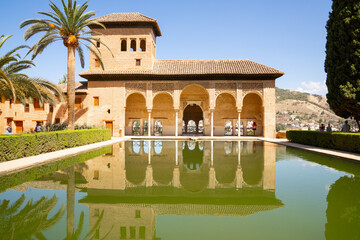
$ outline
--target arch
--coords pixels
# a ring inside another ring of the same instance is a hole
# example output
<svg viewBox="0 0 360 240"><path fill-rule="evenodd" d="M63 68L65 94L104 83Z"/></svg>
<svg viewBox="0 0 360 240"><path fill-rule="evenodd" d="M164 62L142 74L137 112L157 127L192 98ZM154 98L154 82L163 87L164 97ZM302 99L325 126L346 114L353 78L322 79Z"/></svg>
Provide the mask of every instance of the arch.
<svg viewBox="0 0 360 240"><path fill-rule="evenodd" d="M244 155L242 151L241 158L241 166L243 173L243 178L244 182L251 186L255 186L259 184L261 181L263 177L264 165L264 156L263 149L261 145L263 143L254 141L247 141L249 142L244 142L243 149L246 153Z"/></svg>
<svg viewBox="0 0 360 240"><path fill-rule="evenodd" d="M261 100L262 103L263 101L263 96L260 92L254 91L251 91L247 92L244 96L243 94L242 100L242 104L244 104L244 100L247 95L256 94Z"/></svg>
<svg viewBox="0 0 360 240"><path fill-rule="evenodd" d="M140 124L140 135L144 134L143 133L141 126L145 119L146 121L148 117L146 105L146 100L143 94L136 92L134 92L127 96L125 103L126 103L125 114L125 134L128 135L132 135L133 133L133 121L138 120Z"/></svg>
<svg viewBox="0 0 360 240"><path fill-rule="evenodd" d="M243 99L243 104L242 108L241 117L244 121L244 123L248 123L250 121L255 121L257 125L256 135L259 136L259 135L263 135L263 114L264 116L263 109L263 102L262 98L260 94L251 92L251 93L246 94ZM244 129L247 125L248 124L244 124Z"/></svg>
<svg viewBox="0 0 360 240"><path fill-rule="evenodd" d="M232 97L235 103L236 106L236 97L232 94L228 92L223 92L219 94L215 97L215 106L216 108L218 98L221 96L222 98L224 95L228 95Z"/></svg>
<svg viewBox="0 0 360 240"><path fill-rule="evenodd" d="M216 179L220 184L226 184L233 183L236 177L236 173L238 162L238 157L236 152L234 148L235 148L236 143L234 142L215 141L213 147L214 156L213 161L215 171Z"/></svg>
<svg viewBox="0 0 360 240"><path fill-rule="evenodd" d="M203 112L199 105L194 104L190 104L184 109L183 114L183 120L185 123L185 128L183 134L199 134L199 124L200 120L203 120Z"/></svg>
<svg viewBox="0 0 360 240"><path fill-rule="evenodd" d="M175 150L173 142L169 141L162 141L162 146L164 150L159 154L155 154L151 156L151 163L153 170L153 178L156 183L163 185L170 185L172 181L173 177L173 171L175 167Z"/></svg>
<svg viewBox="0 0 360 240"><path fill-rule="evenodd" d="M210 110L209 112L210 107L209 102L210 104L210 98L209 93L206 88L198 84L189 84L181 91L180 98L180 108L184 111L180 111L180 116L178 117L185 121L186 126L189 120L195 120L198 129L200 119L203 120L203 130L202 135L210 135ZM197 119L192 119L185 116L186 110L189 106L193 106L197 105L201 111L201 116L198 116ZM182 133L186 133L186 131Z"/></svg>
<svg viewBox="0 0 360 240"><path fill-rule="evenodd" d="M133 146L133 142L131 141L126 141L125 144L125 161L126 179L130 182L136 185L139 185L143 183L145 179L146 175L146 168L148 164L148 156L144 154L141 154L141 148L140 150L140 154L135 154L132 152Z"/></svg>
<svg viewBox="0 0 360 240"><path fill-rule="evenodd" d="M222 93L218 95L216 99L216 103L214 113L214 135L220 136L227 135L234 135L235 133L234 129L238 118L238 114L236 104L236 100L232 94L228 93Z"/></svg>
<svg viewBox="0 0 360 240"><path fill-rule="evenodd" d="M154 94L152 106L153 104L152 113L152 118L156 119L161 121L162 129L162 135L167 136L174 135L175 115L175 110L173 107L173 96L166 92L159 92L159 93ZM155 132L155 127L154 130Z"/></svg>
<svg viewBox="0 0 360 240"><path fill-rule="evenodd" d="M146 103L146 97L144 92L137 91L133 91L131 92L130 93L126 95L125 99L125 103L126 103L129 97L135 94L139 94L143 96L145 100Z"/></svg>
<svg viewBox="0 0 360 240"><path fill-rule="evenodd" d="M122 39L121 42L121 51L127 51L127 40L126 39Z"/></svg>

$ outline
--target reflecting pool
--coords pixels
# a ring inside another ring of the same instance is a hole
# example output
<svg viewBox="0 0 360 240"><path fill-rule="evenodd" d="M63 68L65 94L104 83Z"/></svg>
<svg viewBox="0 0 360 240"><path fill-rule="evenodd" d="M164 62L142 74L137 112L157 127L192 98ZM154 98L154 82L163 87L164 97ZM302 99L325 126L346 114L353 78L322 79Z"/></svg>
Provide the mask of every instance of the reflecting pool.
<svg viewBox="0 0 360 240"><path fill-rule="evenodd" d="M197 239L360 239L360 180L359 176L360 164L341 159L308 152L260 141L134 141L123 142L108 147L14 174L0 177L0 239Z"/></svg>

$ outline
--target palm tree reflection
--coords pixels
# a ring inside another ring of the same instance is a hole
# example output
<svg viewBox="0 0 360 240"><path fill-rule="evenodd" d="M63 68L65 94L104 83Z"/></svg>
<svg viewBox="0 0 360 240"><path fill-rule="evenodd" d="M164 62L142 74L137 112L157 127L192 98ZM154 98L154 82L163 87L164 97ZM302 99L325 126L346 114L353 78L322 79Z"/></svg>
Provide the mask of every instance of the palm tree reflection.
<svg viewBox="0 0 360 240"><path fill-rule="evenodd" d="M2 200L0 207L0 234L1 238L9 240L14 239L34 239L34 237L38 239L46 239L42 232L48 230L57 223L58 223L64 214L64 206L61 206L59 210L50 218L48 220L48 216L56 204L58 200L55 195L51 198L42 197L41 199L35 202L31 199L27 202L23 208L21 208L25 200L24 193L16 202L11 205L9 200Z"/></svg>

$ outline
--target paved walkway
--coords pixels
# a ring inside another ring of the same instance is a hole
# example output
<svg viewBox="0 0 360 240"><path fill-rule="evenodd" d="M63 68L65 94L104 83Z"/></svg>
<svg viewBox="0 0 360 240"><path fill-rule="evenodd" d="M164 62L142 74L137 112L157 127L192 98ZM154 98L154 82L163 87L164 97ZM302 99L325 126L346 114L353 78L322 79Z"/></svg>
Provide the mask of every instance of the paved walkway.
<svg viewBox="0 0 360 240"><path fill-rule="evenodd" d="M257 140L261 140L301 149L314 152L349 159L356 161L360 161L360 154L359 154L327 149L299 144L289 142L287 139L270 139L259 137L242 137L232 136L218 137L196 136L181 136L177 137L167 136L149 136L151 137L143 136L127 136L125 137L114 137L110 140L98 143L67 149L19 159L6 162L0 163L0 176L28 169L32 167L41 165L86 152L94 150L118 143L122 141L133 139L166 140L215 140L220 141Z"/></svg>
<svg viewBox="0 0 360 240"><path fill-rule="evenodd" d="M113 138L110 140L91 144L62 150L23 158L0 163L0 176L7 175L7 174L17 172L28 169L32 167L41 165L59 160L65 158L101 148L118 143L122 141L130 139L129 137L123 137L121 138Z"/></svg>
<svg viewBox="0 0 360 240"><path fill-rule="evenodd" d="M290 142L286 139L274 139L258 138L265 141L279 144L287 146L301 149L318 153L344 158L349 159L355 161L359 161L360 163L360 154L353 153L336 150L328 149L312 146L295 143Z"/></svg>

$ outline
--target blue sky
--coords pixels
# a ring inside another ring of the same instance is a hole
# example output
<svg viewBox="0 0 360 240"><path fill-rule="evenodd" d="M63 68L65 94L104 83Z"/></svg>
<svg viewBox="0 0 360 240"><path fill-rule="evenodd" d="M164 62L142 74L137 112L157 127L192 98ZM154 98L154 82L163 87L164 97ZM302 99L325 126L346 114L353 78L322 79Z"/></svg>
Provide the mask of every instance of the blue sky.
<svg viewBox="0 0 360 240"><path fill-rule="evenodd" d="M249 59L283 71L285 75L276 81L276 85L281 88L299 90L324 95L328 92L325 83L326 75L324 68L326 33L325 27L332 2L331 0L302 1L286 0L261 0L257 1L241 0L183 0L179 1L171 0L89 0L89 10L97 10L97 17L115 12L139 12L150 17L157 19L163 36L158 38L157 45L157 59ZM39 17L38 11L51 11L47 0L18 0L14 1L1 1L0 16L0 35L14 35L3 48L7 50L22 44L32 45L39 37L26 42L22 39L25 29L19 29L20 23L26 19ZM56 83L66 72L66 48L59 42L51 46L41 55L35 59L36 67L26 72L33 77L41 77ZM76 65L76 74L88 69L89 54L86 53L86 67L82 70L78 61ZM57 4L61 0L52 0ZM83 80L78 75L76 80Z"/></svg>

